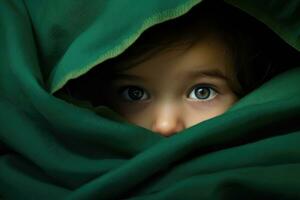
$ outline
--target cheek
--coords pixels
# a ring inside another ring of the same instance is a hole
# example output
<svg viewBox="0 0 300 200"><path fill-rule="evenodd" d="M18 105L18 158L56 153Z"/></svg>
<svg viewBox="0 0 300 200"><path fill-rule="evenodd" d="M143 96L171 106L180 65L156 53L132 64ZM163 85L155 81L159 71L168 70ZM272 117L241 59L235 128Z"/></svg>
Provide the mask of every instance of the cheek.
<svg viewBox="0 0 300 200"><path fill-rule="evenodd" d="M202 112L215 112L220 113L224 112L228 109L238 100L235 94L228 94L226 95L219 95L215 98L211 100L205 101L190 101L186 103L187 105L195 111Z"/></svg>
<svg viewBox="0 0 300 200"><path fill-rule="evenodd" d="M188 124L188 127L192 126L204 121L220 115L227 111L238 99L235 95L230 95L224 96L220 97L219 97L212 101L202 102L190 102L186 104L186 109L185 116L186 124Z"/></svg>
<svg viewBox="0 0 300 200"><path fill-rule="evenodd" d="M116 104L115 107L116 109L121 115L126 116L130 116L139 115L139 113L141 113L146 107L146 105L141 103L137 104L138 103L122 103L120 104Z"/></svg>
<svg viewBox="0 0 300 200"><path fill-rule="evenodd" d="M136 105L130 104L122 104L114 105L114 110L117 112L125 119L129 122L143 127L146 128L149 126L147 123L149 120L148 118L151 116L149 112L149 110L146 104L142 104L142 103L140 104L134 104Z"/></svg>

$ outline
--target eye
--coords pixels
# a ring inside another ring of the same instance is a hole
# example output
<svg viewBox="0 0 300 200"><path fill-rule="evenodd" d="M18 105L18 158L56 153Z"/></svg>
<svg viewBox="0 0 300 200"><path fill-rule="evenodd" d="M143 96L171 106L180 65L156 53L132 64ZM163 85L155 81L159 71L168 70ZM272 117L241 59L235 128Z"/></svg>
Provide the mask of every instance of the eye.
<svg viewBox="0 0 300 200"><path fill-rule="evenodd" d="M195 87L194 87L188 96L188 98L204 101L207 101L212 99L216 97L218 93L212 88L208 86L197 86Z"/></svg>
<svg viewBox="0 0 300 200"><path fill-rule="evenodd" d="M145 91L145 90L139 87L135 86L125 86L120 89L119 92L122 98L128 101L139 101L144 100L149 98L149 96Z"/></svg>

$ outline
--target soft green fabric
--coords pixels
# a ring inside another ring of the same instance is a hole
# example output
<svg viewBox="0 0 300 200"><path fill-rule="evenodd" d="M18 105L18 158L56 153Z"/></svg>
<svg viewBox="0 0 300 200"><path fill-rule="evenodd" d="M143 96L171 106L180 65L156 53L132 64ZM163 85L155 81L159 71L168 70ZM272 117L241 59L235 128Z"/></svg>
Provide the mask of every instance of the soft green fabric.
<svg viewBox="0 0 300 200"><path fill-rule="evenodd" d="M69 79L78 77L99 63L122 52L147 28L157 23L182 15L200 0L143 0L139 1L125 0L75 0L0 0L0 199L66 199L70 200L111 199L153 200L168 199L177 200L190 199L214 200L225 199L300 199L300 68L295 68L277 76L245 97L227 112L222 115L187 129L169 138L165 138L148 130L100 115L90 109L72 104L54 96L53 93L63 86ZM247 0L239 1L229 0L227 1L251 14L267 24L279 34L291 45L300 50L300 21L299 17L300 1L274 0L265 0L257 1Z"/></svg>

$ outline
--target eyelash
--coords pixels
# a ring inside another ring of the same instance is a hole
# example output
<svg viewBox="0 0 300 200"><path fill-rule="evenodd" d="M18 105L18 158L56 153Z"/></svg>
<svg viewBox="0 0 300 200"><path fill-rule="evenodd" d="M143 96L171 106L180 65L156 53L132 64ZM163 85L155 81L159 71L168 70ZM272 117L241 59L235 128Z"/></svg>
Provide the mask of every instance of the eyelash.
<svg viewBox="0 0 300 200"><path fill-rule="evenodd" d="M134 102L148 100L150 97L149 93L143 88L138 86L132 85L121 86L117 91L119 96L121 96L123 99L124 100L128 102ZM204 99L202 100L198 99L198 101L210 101L210 100L215 98L215 96L219 95L220 94L217 89L214 88L216 87L210 84L196 84L196 85L192 87L189 91L187 95L187 97L190 96L193 91L198 88L208 88L210 92L209 95L211 92L215 93L215 95L213 98L209 99ZM123 93L126 91L133 88L137 89L142 90L143 94L142 99L134 100L132 100L128 98L129 94ZM146 100L144 96L145 95L147 96ZM124 95L128 97L126 97L122 96Z"/></svg>

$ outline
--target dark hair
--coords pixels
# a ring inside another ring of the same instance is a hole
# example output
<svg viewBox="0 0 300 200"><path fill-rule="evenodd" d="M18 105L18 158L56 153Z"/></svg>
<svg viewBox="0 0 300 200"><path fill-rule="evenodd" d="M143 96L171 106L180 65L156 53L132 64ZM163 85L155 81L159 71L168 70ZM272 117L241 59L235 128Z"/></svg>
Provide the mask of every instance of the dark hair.
<svg viewBox="0 0 300 200"><path fill-rule="evenodd" d="M109 81L111 75L122 66L122 69L132 67L156 54L162 50L179 46L179 48L186 48L198 41L204 36L208 34L215 34L224 41L234 61L234 75L238 81L238 85L233 83L234 92L240 97L244 96L277 74L285 70L287 60L295 60L296 52L293 48L288 45L262 23L240 10L221 1L215 0L210 0L194 6L188 13L175 19L158 24L148 29L138 38L136 42L127 49L120 55L115 58L110 59L95 67L84 75L74 80L69 81L63 90L71 93L75 98L89 100L94 105L100 104L103 97L99 91L104 91Z"/></svg>

